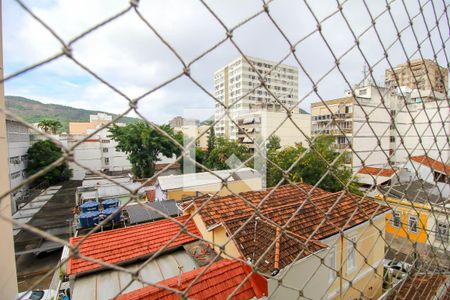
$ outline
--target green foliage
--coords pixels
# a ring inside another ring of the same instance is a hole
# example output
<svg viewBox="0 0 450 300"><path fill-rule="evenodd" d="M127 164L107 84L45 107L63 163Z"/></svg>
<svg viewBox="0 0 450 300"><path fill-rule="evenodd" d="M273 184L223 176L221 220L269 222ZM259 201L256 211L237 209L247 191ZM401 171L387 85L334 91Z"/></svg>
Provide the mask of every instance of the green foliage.
<svg viewBox="0 0 450 300"><path fill-rule="evenodd" d="M215 146L209 153L208 157L206 161L206 165L210 168L216 170L230 169L230 166L226 163L228 159L232 158L234 154L234 156L242 162L248 159L251 155L250 151L246 146L234 141L227 140L220 137L216 139ZM247 165L251 165L251 161L250 163ZM234 167L239 167L237 166L231 166Z"/></svg>
<svg viewBox="0 0 450 300"><path fill-rule="evenodd" d="M39 128L47 133L56 134L61 127L62 129L62 125L60 121L59 120L47 119L42 119L38 124L38 126Z"/></svg>
<svg viewBox="0 0 450 300"><path fill-rule="evenodd" d="M275 135L272 135L269 139L266 146L268 152L273 151L275 151L281 148L281 146L280 141L281 141L279 137Z"/></svg>
<svg viewBox="0 0 450 300"><path fill-rule="evenodd" d="M215 146L216 139L215 136L214 126L211 126L207 142L208 152L210 152Z"/></svg>
<svg viewBox="0 0 450 300"><path fill-rule="evenodd" d="M181 150L167 137L153 128L145 122L139 120L139 122L128 124L122 127L115 125L110 129L110 137L118 143L117 149L128 154L128 158L132 165L132 171L134 175L139 178L148 178L154 175L155 167L155 163L159 160L158 156L161 154L167 157L172 157L174 153L177 156L181 154ZM175 133L169 125L161 125L160 128L175 139L182 145L183 143L183 137L181 133Z"/></svg>
<svg viewBox="0 0 450 300"><path fill-rule="evenodd" d="M328 165L337 159L337 160L330 169L330 171L323 179L318 186L328 191L333 192L342 190L347 183L351 180L352 173L348 168L344 167L344 154L338 158L339 154L333 146L334 138L329 136L319 136L315 141L313 148L307 151L303 146L299 145L288 147L275 151L269 151L268 155L271 160L280 166L283 170L287 170L300 156L304 154L302 158L294 168L289 172L291 181L302 181L313 185L317 183L328 170ZM275 167L269 164L268 171L267 182L268 186L273 186L278 183L282 177L282 173ZM354 192L358 191L355 184L351 183L349 186L350 191Z"/></svg>
<svg viewBox="0 0 450 300"><path fill-rule="evenodd" d="M62 157L63 153L60 147L55 144L52 141L46 140L35 142L28 150L28 163L26 171L29 177L30 176L38 172L45 167L51 164L55 161ZM45 174L36 179L37 183L48 180L49 184L53 184L67 180L72 176L72 172L68 167L67 163L63 163Z"/></svg>

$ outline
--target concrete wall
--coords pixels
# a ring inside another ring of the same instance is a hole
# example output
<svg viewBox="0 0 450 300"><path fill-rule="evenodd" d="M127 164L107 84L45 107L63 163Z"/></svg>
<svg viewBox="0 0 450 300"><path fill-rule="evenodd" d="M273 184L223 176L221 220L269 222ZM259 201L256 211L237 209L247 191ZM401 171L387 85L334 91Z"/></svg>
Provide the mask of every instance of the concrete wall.
<svg viewBox="0 0 450 300"><path fill-rule="evenodd" d="M276 277L282 280L284 287L278 284L278 280L269 279L269 295L276 299L358 299L362 290L366 298L376 298L382 294L382 284L384 249L384 239L380 237L378 229L384 234L385 214L373 219L373 226L367 222L345 231L346 238L356 238L355 267L351 272L348 268L348 241L339 235L333 236L319 241L331 247L316 253L317 257L312 255L297 262L290 269L282 270ZM335 269L339 271L340 276L333 280L331 276L330 262L329 258L331 254L330 250L333 246L336 252L336 262ZM302 290L304 297L299 296L297 290ZM376 267L376 276L371 266ZM348 284L352 281L352 287ZM367 264L364 262L367 257ZM322 258L325 264L321 263Z"/></svg>
<svg viewBox="0 0 450 300"><path fill-rule="evenodd" d="M299 131L299 127L308 138L311 134L311 116L307 114L292 114L292 118L293 122L289 119L282 123L287 117L285 112L263 112L261 120L261 134L264 139L272 135L275 135L279 137L281 146L292 146L298 143L302 143L303 146L308 147L307 138ZM280 128L278 127L282 124Z"/></svg>
<svg viewBox="0 0 450 300"><path fill-rule="evenodd" d="M17 278L15 261L12 224L8 221L0 217L0 234L1 238L0 249L0 299L15 299L18 291L17 284ZM0 166L8 166L8 159L7 155L8 151L5 115L3 111L0 111ZM8 194L0 199L0 215L10 218L11 216L11 203L10 197ZM8 172L4 170L0 174L0 195L2 195L10 189ZM3 78L2 34L1 23L2 25L2 9L0 5L0 78ZM0 109L5 109L4 90L3 83L0 83Z"/></svg>

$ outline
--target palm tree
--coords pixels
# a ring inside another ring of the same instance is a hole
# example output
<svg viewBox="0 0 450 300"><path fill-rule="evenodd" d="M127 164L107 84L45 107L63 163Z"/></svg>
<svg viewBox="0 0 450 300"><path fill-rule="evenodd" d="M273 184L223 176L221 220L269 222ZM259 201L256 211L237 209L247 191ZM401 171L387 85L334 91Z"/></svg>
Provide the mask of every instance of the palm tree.
<svg viewBox="0 0 450 300"><path fill-rule="evenodd" d="M46 119L44 119L40 121L37 126L45 132L48 133L56 134L59 128L63 127L62 126L61 122L58 120Z"/></svg>

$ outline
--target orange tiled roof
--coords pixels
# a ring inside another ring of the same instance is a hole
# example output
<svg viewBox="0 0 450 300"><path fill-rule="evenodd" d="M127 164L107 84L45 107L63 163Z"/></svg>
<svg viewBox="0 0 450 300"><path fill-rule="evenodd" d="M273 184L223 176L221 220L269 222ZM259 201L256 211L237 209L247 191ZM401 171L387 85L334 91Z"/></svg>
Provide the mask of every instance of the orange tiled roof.
<svg viewBox="0 0 450 300"><path fill-rule="evenodd" d="M191 286L187 295L189 299L226 299L238 286L243 281L250 272L250 268L242 262L224 259L211 265L204 274L202 274L196 282ZM264 295L268 295L267 281L259 275L253 274L238 290L234 295L234 299L243 299L260 298ZM152 286L148 286L120 296L116 299L125 300L165 299L180 299L180 296L171 291L165 289ZM180 281L181 285L178 285L178 276L162 281L157 284L183 291L207 266L201 268L182 274Z"/></svg>
<svg viewBox="0 0 450 300"><path fill-rule="evenodd" d="M423 156L413 156L409 159L411 160L419 163L429 167L435 170L450 176L450 166L426 156L422 155Z"/></svg>
<svg viewBox="0 0 450 300"><path fill-rule="evenodd" d="M234 218L240 217L244 214L251 213L255 209L239 197L232 195L221 197L217 196L210 200L210 194L196 198L193 202L194 205L199 208L205 201L210 201L200 210L200 214L204 223L209 227ZM281 186L275 190L271 196L267 198L262 206L263 209L292 203L303 203L307 198L307 193L311 192L310 198L322 196L330 193L318 188L313 188L311 185L303 183L298 183L296 189L291 185L287 185ZM240 193L239 195L255 206L272 190L271 188L260 191L253 191Z"/></svg>
<svg viewBox="0 0 450 300"><path fill-rule="evenodd" d="M390 168L389 169L370 167L363 167L365 168L361 168L358 172L360 174L367 174L375 176L373 177L378 176L389 177L393 176L396 172L395 170Z"/></svg>
<svg viewBox="0 0 450 300"><path fill-rule="evenodd" d="M406 280L400 287L399 289L389 295L388 299L401 299L399 300L414 299L428 300L435 299L450 299L450 276L441 274L428 275L424 274L418 274L416 275L410 275ZM442 290L442 298L436 298L437 294Z"/></svg>
<svg viewBox="0 0 450 300"><path fill-rule="evenodd" d="M105 262L112 264L116 264L128 262L153 254L166 245L180 230L180 226L176 223L170 220L163 220L154 222L107 231L92 234L80 244L79 248L80 254ZM103 266L80 258L70 258L67 267L67 274L70 275L88 272L103 268ZM196 238L184 233L178 236L166 249L166 251L196 240ZM194 222L190 221L187 225L188 232L195 235L201 236ZM70 239L70 244L75 245L85 238L81 236ZM183 216L174 218L182 223L186 222L188 216Z"/></svg>
<svg viewBox="0 0 450 300"><path fill-rule="evenodd" d="M300 258L326 247L317 241L337 233L341 230L347 229L364 222L373 217L389 210L387 206L382 206L370 200L363 200L358 196L346 193L341 196L342 192L332 193L326 192L326 196L316 197L311 200L303 200L299 202L289 200L290 204L263 209L261 214L282 227L291 219L286 229L288 233L281 236L280 245L280 259L279 264L281 268L293 262L300 253ZM250 258L254 261L258 260L276 236L274 225L269 226L258 220L253 220L245 224L251 215L250 214L224 222L225 229L232 235L243 225L242 230L237 233L234 240L238 249L245 258ZM272 248L262 260L259 267L265 272L273 270L275 253ZM326 213L329 221L322 223ZM312 240L305 243L310 236Z"/></svg>

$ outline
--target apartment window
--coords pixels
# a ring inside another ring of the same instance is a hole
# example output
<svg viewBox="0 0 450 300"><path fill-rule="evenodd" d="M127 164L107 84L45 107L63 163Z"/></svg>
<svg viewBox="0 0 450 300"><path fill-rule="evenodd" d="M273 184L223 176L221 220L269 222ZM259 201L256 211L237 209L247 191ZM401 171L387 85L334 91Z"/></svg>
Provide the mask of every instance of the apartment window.
<svg viewBox="0 0 450 300"><path fill-rule="evenodd" d="M107 148L103 148L103 153L108 153L109 149Z"/></svg>
<svg viewBox="0 0 450 300"><path fill-rule="evenodd" d="M408 230L411 232L417 233L418 231L418 217L416 216L409 216L408 221Z"/></svg>
<svg viewBox="0 0 450 300"><path fill-rule="evenodd" d="M350 273L354 271L356 267L356 251L355 249L356 237L351 237L347 242L347 273Z"/></svg>
<svg viewBox="0 0 450 300"><path fill-rule="evenodd" d="M105 143L110 143L110 140L103 140L100 142Z"/></svg>
<svg viewBox="0 0 450 300"><path fill-rule="evenodd" d="M28 155L22 155L21 158L22 163L23 162L27 162L28 160Z"/></svg>
<svg viewBox="0 0 450 300"><path fill-rule="evenodd" d="M391 143L395 143L395 136L390 136L390 141Z"/></svg>
<svg viewBox="0 0 450 300"><path fill-rule="evenodd" d="M109 165L109 158L104 158L104 161L105 165Z"/></svg>
<svg viewBox="0 0 450 300"><path fill-rule="evenodd" d="M329 283L333 283L337 276L336 267L336 248L334 245L330 250L328 255L329 259L329 265L330 269L329 276Z"/></svg>
<svg viewBox="0 0 450 300"><path fill-rule="evenodd" d="M11 173L10 177L12 178L10 179L15 179L20 177L21 175L21 171L16 171L18 172Z"/></svg>
<svg viewBox="0 0 450 300"><path fill-rule="evenodd" d="M20 164L21 161L19 156L14 156L16 157L11 157L9 160L11 164Z"/></svg>
<svg viewBox="0 0 450 300"><path fill-rule="evenodd" d="M401 227L401 213L397 212L393 212L392 215L391 219L391 223L393 227L397 227L397 228Z"/></svg>
<svg viewBox="0 0 450 300"><path fill-rule="evenodd" d="M366 95L367 93L367 89L361 89L359 92L360 95Z"/></svg>
<svg viewBox="0 0 450 300"><path fill-rule="evenodd" d="M447 223L437 221L437 239L443 242L448 242L449 238L449 224Z"/></svg>

